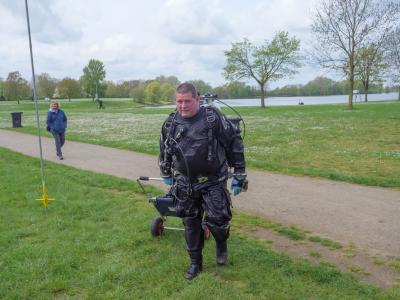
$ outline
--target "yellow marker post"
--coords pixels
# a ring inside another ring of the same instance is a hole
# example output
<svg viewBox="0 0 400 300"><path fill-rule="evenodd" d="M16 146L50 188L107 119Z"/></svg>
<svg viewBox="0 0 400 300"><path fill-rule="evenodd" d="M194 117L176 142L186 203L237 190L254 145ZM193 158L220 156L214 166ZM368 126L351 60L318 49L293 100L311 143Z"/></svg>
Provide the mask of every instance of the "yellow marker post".
<svg viewBox="0 0 400 300"><path fill-rule="evenodd" d="M41 201L43 206L44 206L45 209L47 209L49 202L49 201L53 201L56 199L52 198L49 198L48 195L47 190L45 186L45 184L43 184L42 187L43 187L43 191L42 198L38 199L35 200L40 201Z"/></svg>

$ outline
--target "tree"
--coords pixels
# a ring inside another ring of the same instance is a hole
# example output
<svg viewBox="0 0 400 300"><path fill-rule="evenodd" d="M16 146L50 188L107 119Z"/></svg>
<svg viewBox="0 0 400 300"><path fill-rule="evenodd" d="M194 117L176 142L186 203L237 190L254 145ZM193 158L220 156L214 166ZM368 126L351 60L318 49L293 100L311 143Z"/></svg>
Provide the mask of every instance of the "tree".
<svg viewBox="0 0 400 300"><path fill-rule="evenodd" d="M250 97L251 93L251 87L242 82L236 81L230 81L226 86L226 88L227 98L234 99L246 98Z"/></svg>
<svg viewBox="0 0 400 300"><path fill-rule="evenodd" d="M130 90L129 96L133 98L133 100L138 102L140 103L144 103L145 95L145 85L146 84L142 83Z"/></svg>
<svg viewBox="0 0 400 300"><path fill-rule="evenodd" d="M96 96L99 96L100 91L105 91L106 88L104 84L101 88L101 81L105 78L106 74L104 65L101 61L94 59L90 59L88 64L83 68L83 74L81 78L85 92L94 100Z"/></svg>
<svg viewBox="0 0 400 300"><path fill-rule="evenodd" d="M201 95L207 93L211 92L212 90L212 89L211 85L207 83L202 80L189 80L188 82L193 84L196 88L197 92L201 94Z"/></svg>
<svg viewBox="0 0 400 300"><path fill-rule="evenodd" d="M46 73L42 73L36 77L37 87L38 93L37 91L38 97L39 98L52 98L54 94L56 86L57 86L57 79L53 78L48 74Z"/></svg>
<svg viewBox="0 0 400 300"><path fill-rule="evenodd" d="M399 26L389 34L386 40L386 56L385 58L390 69L390 73L393 83L397 84L398 88L398 99L400 102L400 26Z"/></svg>
<svg viewBox="0 0 400 300"><path fill-rule="evenodd" d="M278 32L270 43L267 41L262 45L258 47L251 44L249 40L245 38L242 42L234 43L230 51L225 51L225 55L227 59L227 63L224 69L224 75L226 79L231 81L238 80L245 78L252 78L257 82L260 87L261 93L261 107L265 107L265 97L266 93L265 88L268 82L278 80L292 74L297 73L293 68L302 66L300 62L301 58L299 54L299 47L300 41L295 38L289 38L288 32Z"/></svg>
<svg viewBox="0 0 400 300"><path fill-rule="evenodd" d="M31 96L31 89L27 81L23 78L19 72L20 71L9 72L5 85L5 89L4 94L7 100L10 100L17 101L19 105L19 100L30 98Z"/></svg>
<svg viewBox="0 0 400 300"><path fill-rule="evenodd" d="M368 93L370 85L377 83L381 83L383 76L383 71L386 67L385 63L384 65L383 51L373 44L369 44L371 45L362 48L357 52L356 57L355 74L357 79L361 81L364 88L364 101L367 102L368 100Z"/></svg>
<svg viewBox="0 0 400 300"><path fill-rule="evenodd" d="M1 77L0 79L0 101L4 101L6 100L4 96L4 91L5 83Z"/></svg>
<svg viewBox="0 0 400 300"><path fill-rule="evenodd" d="M140 80L129 80L127 81L123 81L121 84L121 86L123 90L123 97L130 97L131 95L132 90L139 86L143 84L144 83Z"/></svg>
<svg viewBox="0 0 400 300"><path fill-rule="evenodd" d="M152 81L146 85L144 92L145 97L145 101L148 102L155 104L156 103L160 100L159 95L160 97L160 83L157 81Z"/></svg>
<svg viewBox="0 0 400 300"><path fill-rule="evenodd" d="M334 94L334 87L335 83L336 82L331 79L321 76L319 76L314 79L308 82L303 88L304 91L306 95L312 95L310 96L319 95L327 95Z"/></svg>
<svg viewBox="0 0 400 300"><path fill-rule="evenodd" d="M161 75L157 77L156 76L155 80L160 82L160 84L167 83L168 83L175 88L180 84L180 82L176 76L165 76Z"/></svg>
<svg viewBox="0 0 400 300"><path fill-rule="evenodd" d="M399 3L389 0L385 1L371 0L323 0L320 7L317 7L312 26L312 30L315 35L317 44L315 46L313 56L321 66L343 72L349 81L348 100L348 105L351 110L352 105L356 60L356 54L361 48L373 42L378 46L382 43L389 29L391 28L398 17L399 9Z"/></svg>
<svg viewBox="0 0 400 300"><path fill-rule="evenodd" d="M79 98L81 95L81 87L78 81L74 79L66 77L59 82L57 86L58 93L61 98L68 98L70 102L72 97L73 98Z"/></svg>
<svg viewBox="0 0 400 300"><path fill-rule="evenodd" d="M161 101L169 102L173 102L175 93L175 87L169 83L168 82L164 82L166 83L161 84L160 89L160 97Z"/></svg>

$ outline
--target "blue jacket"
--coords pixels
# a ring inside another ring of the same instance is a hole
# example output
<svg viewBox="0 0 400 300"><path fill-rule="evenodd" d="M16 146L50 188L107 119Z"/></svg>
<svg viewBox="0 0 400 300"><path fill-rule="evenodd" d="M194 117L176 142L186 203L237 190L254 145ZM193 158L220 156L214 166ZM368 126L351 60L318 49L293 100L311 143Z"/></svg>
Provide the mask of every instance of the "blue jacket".
<svg viewBox="0 0 400 300"><path fill-rule="evenodd" d="M49 110L47 113L46 120L46 125L47 125L46 129L51 132L58 133L64 133L67 127L67 118L65 114L62 110L58 109L57 111L53 111Z"/></svg>

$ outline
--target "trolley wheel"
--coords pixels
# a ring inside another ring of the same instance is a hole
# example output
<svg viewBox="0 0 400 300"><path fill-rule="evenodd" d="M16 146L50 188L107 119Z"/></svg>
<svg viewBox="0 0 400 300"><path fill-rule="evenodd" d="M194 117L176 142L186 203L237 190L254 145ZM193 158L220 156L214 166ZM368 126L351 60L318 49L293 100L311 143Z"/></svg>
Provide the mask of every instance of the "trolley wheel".
<svg viewBox="0 0 400 300"><path fill-rule="evenodd" d="M206 240L210 239L211 235L211 233L208 227L206 226L205 225L203 229L204 233L204 237Z"/></svg>
<svg viewBox="0 0 400 300"><path fill-rule="evenodd" d="M155 217L152 222L151 227L151 234L154 236L160 236L163 234L164 228L164 221L162 217Z"/></svg>

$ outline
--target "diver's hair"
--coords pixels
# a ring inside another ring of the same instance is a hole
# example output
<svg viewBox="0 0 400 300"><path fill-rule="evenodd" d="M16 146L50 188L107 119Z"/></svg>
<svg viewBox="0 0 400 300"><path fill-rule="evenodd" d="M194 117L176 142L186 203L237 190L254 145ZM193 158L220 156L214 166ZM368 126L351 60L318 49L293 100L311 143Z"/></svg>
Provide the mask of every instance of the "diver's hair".
<svg viewBox="0 0 400 300"><path fill-rule="evenodd" d="M191 93L193 98L197 97L197 95L198 95L195 87L193 84L186 82L184 82L179 85L176 90L176 94L182 94Z"/></svg>

